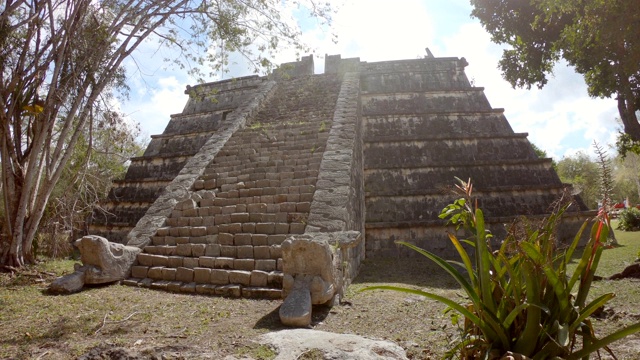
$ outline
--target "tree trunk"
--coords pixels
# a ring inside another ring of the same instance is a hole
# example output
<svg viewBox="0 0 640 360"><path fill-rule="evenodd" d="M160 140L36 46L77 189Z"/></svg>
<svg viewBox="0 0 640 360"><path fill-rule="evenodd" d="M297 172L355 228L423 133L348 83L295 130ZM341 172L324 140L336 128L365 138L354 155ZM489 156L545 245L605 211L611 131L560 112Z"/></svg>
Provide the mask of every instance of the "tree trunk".
<svg viewBox="0 0 640 360"><path fill-rule="evenodd" d="M617 97L619 114L623 123L625 133L629 135L633 141L640 142L640 124L636 115L637 110L634 103L634 99L630 84L627 80L626 84L621 84L623 91L619 92Z"/></svg>

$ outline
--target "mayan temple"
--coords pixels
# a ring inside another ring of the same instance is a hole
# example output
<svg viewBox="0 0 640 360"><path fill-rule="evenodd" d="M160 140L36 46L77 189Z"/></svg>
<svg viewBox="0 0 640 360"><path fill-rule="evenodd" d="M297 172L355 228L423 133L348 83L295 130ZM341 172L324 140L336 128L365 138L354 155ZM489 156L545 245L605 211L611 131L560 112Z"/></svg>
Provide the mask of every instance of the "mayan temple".
<svg viewBox="0 0 640 360"><path fill-rule="evenodd" d="M429 58L368 63L357 58L343 59L339 56L326 56L324 73L315 75L312 56L284 65L267 77L252 76L187 87L188 101L182 113L173 115L163 134L153 136L143 156L133 158L125 179L115 182L107 203L94 212L89 233L142 249L125 283L167 290L231 296L282 298L301 287L294 284L305 283L314 304L328 302L341 292L356 275L362 258L412 256L411 252L394 244L398 240L408 241L447 257L453 254L443 221L437 218L442 208L457 198L449 190L456 178L473 179L475 194L493 232L500 235L517 216L544 217L566 189L548 159L538 159L524 133L514 133L501 109L492 108L481 87L472 87L464 71L467 61L463 58ZM564 219L558 236L572 236L587 214L586 206L578 199Z"/></svg>

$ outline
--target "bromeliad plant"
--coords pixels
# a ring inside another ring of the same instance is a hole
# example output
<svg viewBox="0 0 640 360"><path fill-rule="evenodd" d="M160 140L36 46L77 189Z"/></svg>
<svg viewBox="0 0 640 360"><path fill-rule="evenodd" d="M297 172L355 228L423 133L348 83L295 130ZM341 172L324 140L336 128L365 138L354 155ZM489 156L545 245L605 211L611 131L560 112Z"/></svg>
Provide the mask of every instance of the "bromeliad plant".
<svg viewBox="0 0 640 360"><path fill-rule="evenodd" d="M567 273L567 265L571 260L588 223L585 223L566 250L558 251L555 241L554 230L567 206L562 207L536 228L528 225L522 233L511 232L495 252L491 249L492 236L486 229L482 211L471 201L472 184L461 180L457 187L465 195L443 209L440 216L458 229L462 227L472 236L465 241L452 234L448 236L460 256L461 262L447 261L425 250L404 242L399 242L429 258L450 274L461 286L467 298L463 304L427 291L388 286L370 287L366 290L381 289L401 291L424 296L441 302L465 317L460 336L443 358L478 359L497 359L510 352L534 359L588 359L590 354L604 349L610 352L607 345L640 330L640 323L622 329L601 339L596 338L589 316L615 296L612 292L601 296L588 302L588 294L609 230L605 212L599 215L591 229L590 238L573 274ZM474 249L472 255L466 251L463 242Z"/></svg>

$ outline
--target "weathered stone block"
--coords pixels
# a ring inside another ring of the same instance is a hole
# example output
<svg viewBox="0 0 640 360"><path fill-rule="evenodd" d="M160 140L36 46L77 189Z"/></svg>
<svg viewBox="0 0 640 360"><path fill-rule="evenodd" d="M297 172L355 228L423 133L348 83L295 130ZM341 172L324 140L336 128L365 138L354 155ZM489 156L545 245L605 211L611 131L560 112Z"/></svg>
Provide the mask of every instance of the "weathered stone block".
<svg viewBox="0 0 640 360"><path fill-rule="evenodd" d="M233 268L238 270L242 270L251 271L255 269L255 260L253 259L234 259L233 264Z"/></svg>
<svg viewBox="0 0 640 360"><path fill-rule="evenodd" d="M263 287L267 286L268 282L268 272L257 270L255 270L251 272L250 286L259 287Z"/></svg>
<svg viewBox="0 0 640 360"><path fill-rule="evenodd" d="M266 212L267 206L267 204L263 203L257 203L253 204L249 204L247 207L247 211L250 213L262 213Z"/></svg>
<svg viewBox="0 0 640 360"><path fill-rule="evenodd" d="M304 234L306 224L302 223L291 223L289 233L292 234Z"/></svg>
<svg viewBox="0 0 640 360"><path fill-rule="evenodd" d="M215 261L215 268L220 269L233 269L234 267L234 258L224 257L217 257Z"/></svg>
<svg viewBox="0 0 640 360"><path fill-rule="evenodd" d="M173 268L182 267L183 265L183 257L181 256L169 256L168 261L168 266Z"/></svg>
<svg viewBox="0 0 640 360"><path fill-rule="evenodd" d="M240 223L231 223L227 224L227 232L234 234L241 233L242 231L242 224Z"/></svg>
<svg viewBox="0 0 640 360"><path fill-rule="evenodd" d="M282 288L284 276L282 272L278 271L271 271L268 275L268 282L269 286L272 286L278 288Z"/></svg>
<svg viewBox="0 0 640 360"><path fill-rule="evenodd" d="M229 284L229 272L228 270L218 269L212 269L210 277L210 283L212 284L221 285L225 285Z"/></svg>
<svg viewBox="0 0 640 360"><path fill-rule="evenodd" d="M288 234L289 232L289 224L287 223L276 223L275 226L275 233L280 234Z"/></svg>
<svg viewBox="0 0 640 360"><path fill-rule="evenodd" d="M234 236L234 240L233 244L236 246L240 246L251 245L252 243L252 234L246 233L241 233L239 234L235 234Z"/></svg>
<svg viewBox="0 0 640 360"><path fill-rule="evenodd" d="M199 226L195 227L191 227L189 236L194 237L206 236L207 234L207 228L204 226Z"/></svg>
<svg viewBox="0 0 640 360"><path fill-rule="evenodd" d="M281 245L274 245L270 247L270 258L273 259L277 259L282 258L282 250Z"/></svg>
<svg viewBox="0 0 640 360"><path fill-rule="evenodd" d="M231 246L221 245L220 248L220 256L223 257L235 258L237 255L237 249L235 246Z"/></svg>
<svg viewBox="0 0 640 360"><path fill-rule="evenodd" d="M201 284L210 283L211 271L211 269L209 268L196 267L195 269L194 267L194 281L197 283Z"/></svg>
<svg viewBox="0 0 640 360"><path fill-rule="evenodd" d="M189 244L190 242L190 238L188 237L175 237L174 240L175 238L176 245L183 244Z"/></svg>
<svg viewBox="0 0 640 360"><path fill-rule="evenodd" d="M194 268L199 266L199 258L188 257L184 257L183 260L183 267L188 268Z"/></svg>
<svg viewBox="0 0 640 360"><path fill-rule="evenodd" d="M185 283L189 283L193 281L194 274L194 270L191 268L180 267L175 270L177 270L176 275L176 281L179 281Z"/></svg>
<svg viewBox="0 0 640 360"><path fill-rule="evenodd" d="M273 223L257 223L256 226L256 233L263 234L274 234L275 232L275 224Z"/></svg>
<svg viewBox="0 0 640 360"><path fill-rule="evenodd" d="M152 239L152 244L157 246L160 245L165 245L165 237L163 236L153 236Z"/></svg>
<svg viewBox="0 0 640 360"><path fill-rule="evenodd" d="M198 213L197 216L191 217L189 220L189 226L194 227L204 226L203 225L203 219L200 215L199 209L197 209Z"/></svg>
<svg viewBox="0 0 640 360"><path fill-rule="evenodd" d="M193 257L197 257L204 256L205 254L206 246L208 245L204 244L191 244L192 255Z"/></svg>
<svg viewBox="0 0 640 360"><path fill-rule="evenodd" d="M156 280L161 280L163 279L162 270L163 272L163 267L152 267L148 269L147 276L148 278Z"/></svg>
<svg viewBox="0 0 640 360"><path fill-rule="evenodd" d="M153 254L141 253L139 255L138 253L137 259L138 263L143 266L152 266L153 264Z"/></svg>
<svg viewBox="0 0 640 360"><path fill-rule="evenodd" d="M189 243L194 244L208 244L208 241L207 236L200 236L196 237L190 237L189 239Z"/></svg>
<svg viewBox="0 0 640 360"><path fill-rule="evenodd" d="M216 286L211 284L197 284L196 287L196 292L197 294L206 295L215 295L215 290Z"/></svg>
<svg viewBox="0 0 640 360"><path fill-rule="evenodd" d="M249 286L251 281L251 271L232 270L230 271L229 272L229 282L233 284L238 284L246 286Z"/></svg>
<svg viewBox="0 0 640 360"><path fill-rule="evenodd" d="M264 234L253 234L252 237L252 245L257 246L261 246L268 245L268 235Z"/></svg>
<svg viewBox="0 0 640 360"><path fill-rule="evenodd" d="M188 220L190 223L191 218L194 217L198 217L199 215L199 210L198 208L194 208L192 209L186 209L182 211L182 213L183 217L187 217L189 218Z"/></svg>
<svg viewBox="0 0 640 360"><path fill-rule="evenodd" d="M223 232L222 232L218 234L218 243L221 245L233 245L234 243L234 235L229 233Z"/></svg>
<svg viewBox="0 0 640 360"><path fill-rule="evenodd" d="M311 203L309 202L300 202L296 204L296 211L305 213L306 212L308 213L310 210Z"/></svg>
<svg viewBox="0 0 640 360"><path fill-rule="evenodd" d="M184 243L186 244L177 244L176 253L179 256L191 256L192 254L192 244L188 243Z"/></svg>
<svg viewBox="0 0 640 360"><path fill-rule="evenodd" d="M255 227L256 223L254 222L244 222L246 223L242 223L242 232L247 233L254 233L255 231Z"/></svg>
<svg viewBox="0 0 640 360"><path fill-rule="evenodd" d="M248 222L249 220L249 213L244 212L242 213L232 213L230 217L231 217L231 222L234 223L239 223Z"/></svg>
<svg viewBox="0 0 640 360"><path fill-rule="evenodd" d="M164 280L160 280L156 281L153 281L150 285L149 287L156 290L161 290L166 291L168 287L169 282Z"/></svg>
<svg viewBox="0 0 640 360"><path fill-rule="evenodd" d="M158 236L162 236L162 237L170 235L169 234L169 227L161 227L156 230L156 235Z"/></svg>
<svg viewBox="0 0 640 360"><path fill-rule="evenodd" d="M190 282L192 283L184 284L181 286L180 287L180 292L185 293L192 294L196 293L196 285L198 285L194 282Z"/></svg>
<svg viewBox="0 0 640 360"><path fill-rule="evenodd" d="M214 268L215 266L215 257L206 256L202 256L200 257L199 258L199 267Z"/></svg>
<svg viewBox="0 0 640 360"><path fill-rule="evenodd" d="M175 268L163 268L162 274L163 278L163 280L170 281L175 281L176 277L177 269Z"/></svg>
<svg viewBox="0 0 640 360"><path fill-rule="evenodd" d="M268 236L268 245L279 245L283 243L286 240L287 236L288 235L280 234L275 234L277 235L272 235Z"/></svg>
<svg viewBox="0 0 640 360"><path fill-rule="evenodd" d="M255 268L256 270L267 271L267 272L276 270L276 260L274 259L256 259L255 262Z"/></svg>
<svg viewBox="0 0 640 360"><path fill-rule="evenodd" d="M253 258L256 259L271 259L270 247L265 245L263 246L257 246L253 247Z"/></svg>
<svg viewBox="0 0 640 360"><path fill-rule="evenodd" d="M158 246L153 245L149 245L144 248L145 252L152 255L158 255L161 251Z"/></svg>
<svg viewBox="0 0 640 360"><path fill-rule="evenodd" d="M182 282L176 281L170 281L167 286L167 290L173 292L180 292L180 289L183 284Z"/></svg>
<svg viewBox="0 0 640 360"><path fill-rule="evenodd" d="M236 257L240 259L253 259L254 257L253 245L246 245L244 246L238 246L236 247L237 253Z"/></svg>
<svg viewBox="0 0 640 360"><path fill-rule="evenodd" d="M168 257L166 256L158 255L154 255L152 259L153 265L151 266L162 266L160 267L168 266Z"/></svg>
<svg viewBox="0 0 640 360"><path fill-rule="evenodd" d="M225 285L217 286L215 290L216 294L216 295L220 296L231 297L241 297L241 287L238 285L233 285L229 284L231 285Z"/></svg>
<svg viewBox="0 0 640 360"><path fill-rule="evenodd" d="M212 257L216 257L220 256L220 245L216 244L207 244L205 250L205 256Z"/></svg>
<svg viewBox="0 0 640 360"><path fill-rule="evenodd" d="M183 226L176 228L178 229L178 233L180 237L190 237L191 235L191 228L188 226ZM187 221L188 223L188 220Z"/></svg>
<svg viewBox="0 0 640 360"><path fill-rule="evenodd" d="M146 278L149 267L147 266L132 266L131 272L131 276L135 278Z"/></svg>

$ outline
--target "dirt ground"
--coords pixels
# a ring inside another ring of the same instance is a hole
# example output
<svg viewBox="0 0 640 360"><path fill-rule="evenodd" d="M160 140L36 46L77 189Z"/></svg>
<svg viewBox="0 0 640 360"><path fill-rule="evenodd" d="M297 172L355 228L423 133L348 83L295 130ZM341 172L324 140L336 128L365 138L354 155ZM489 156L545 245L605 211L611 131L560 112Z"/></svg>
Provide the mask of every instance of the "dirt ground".
<svg viewBox="0 0 640 360"><path fill-rule="evenodd" d="M263 333L283 329L278 316L280 301L221 298L168 293L160 291L116 285L91 288L76 294L65 296L44 295L42 291L55 276L55 272L32 269L20 275L0 274L0 359L217 359L232 358L271 359L276 355L272 350L256 343L255 339ZM360 272L339 306L314 308L312 328L337 333L349 333L393 341L403 347L410 359L438 359L443 355L456 331L442 305L424 298L391 291L359 291L370 285L388 284L426 288L441 295L454 298L461 296L457 284L434 265L422 260L366 260ZM610 304L603 319L592 319L599 335L605 335L625 325L640 321L637 301L640 297L640 281L633 279L599 281L594 287L592 296L613 290L619 295ZM612 345L619 359L640 359L640 337L636 334Z"/></svg>

